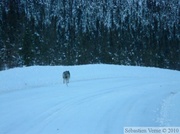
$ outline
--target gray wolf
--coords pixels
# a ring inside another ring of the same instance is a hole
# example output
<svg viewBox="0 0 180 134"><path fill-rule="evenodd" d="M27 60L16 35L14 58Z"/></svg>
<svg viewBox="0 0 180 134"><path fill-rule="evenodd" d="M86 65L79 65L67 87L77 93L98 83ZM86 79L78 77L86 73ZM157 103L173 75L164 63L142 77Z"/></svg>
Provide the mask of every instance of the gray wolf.
<svg viewBox="0 0 180 134"><path fill-rule="evenodd" d="M63 74L63 84L66 83L64 84L68 85L70 77L70 72L68 71L64 71Z"/></svg>

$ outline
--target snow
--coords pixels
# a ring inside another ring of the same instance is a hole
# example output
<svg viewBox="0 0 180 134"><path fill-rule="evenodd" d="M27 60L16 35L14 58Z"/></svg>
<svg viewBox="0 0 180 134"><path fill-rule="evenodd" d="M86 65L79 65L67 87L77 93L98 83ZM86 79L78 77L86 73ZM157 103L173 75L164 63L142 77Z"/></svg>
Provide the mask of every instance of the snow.
<svg viewBox="0 0 180 134"><path fill-rule="evenodd" d="M62 66L37 66L18 68L8 70L0 72L0 134L122 134L124 127L153 127L180 126L180 109L179 105L180 99L180 72L171 70L146 67L139 67L99 64L101 65ZM62 72L68 69L71 73L71 78L68 86L64 85L62 79Z"/></svg>

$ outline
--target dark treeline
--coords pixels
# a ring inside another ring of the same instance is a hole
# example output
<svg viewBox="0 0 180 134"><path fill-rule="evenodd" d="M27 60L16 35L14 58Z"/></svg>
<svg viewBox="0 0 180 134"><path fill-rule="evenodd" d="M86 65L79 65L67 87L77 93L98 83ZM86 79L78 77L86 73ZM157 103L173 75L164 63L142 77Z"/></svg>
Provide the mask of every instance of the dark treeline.
<svg viewBox="0 0 180 134"><path fill-rule="evenodd" d="M0 70L20 66L43 65L73 65L98 63L121 64L126 65L149 66L180 70L180 4L179 0L1 0L0 5Z"/></svg>

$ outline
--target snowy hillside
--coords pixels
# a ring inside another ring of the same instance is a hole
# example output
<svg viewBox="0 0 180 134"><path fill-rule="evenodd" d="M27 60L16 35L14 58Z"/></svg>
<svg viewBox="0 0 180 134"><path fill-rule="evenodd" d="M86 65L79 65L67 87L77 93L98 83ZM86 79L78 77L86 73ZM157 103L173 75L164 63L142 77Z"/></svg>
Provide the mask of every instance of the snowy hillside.
<svg viewBox="0 0 180 134"><path fill-rule="evenodd" d="M39 66L19 68L12 69L0 72L0 134L123 134L123 127L136 126L149 126L153 127L160 126L180 126L180 71L175 71L162 69L142 67L114 66L116 65L85 65L81 66L44 66L46 67ZM62 72L70 69L71 76L69 87L62 83Z"/></svg>

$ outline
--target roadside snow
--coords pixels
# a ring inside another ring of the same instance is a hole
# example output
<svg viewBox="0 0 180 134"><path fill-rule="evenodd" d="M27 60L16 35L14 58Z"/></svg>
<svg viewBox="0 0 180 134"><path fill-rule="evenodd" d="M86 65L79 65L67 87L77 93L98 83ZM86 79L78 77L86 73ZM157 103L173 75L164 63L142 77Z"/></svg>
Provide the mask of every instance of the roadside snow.
<svg viewBox="0 0 180 134"><path fill-rule="evenodd" d="M180 99L180 71L175 71L155 68L122 66L112 65L84 65L82 66L43 66L37 66L12 69L0 72L0 134L118 134L123 133L123 127L158 126L180 126L180 109L179 105ZM62 83L62 72L66 70L70 70L71 74L70 82L68 87Z"/></svg>

